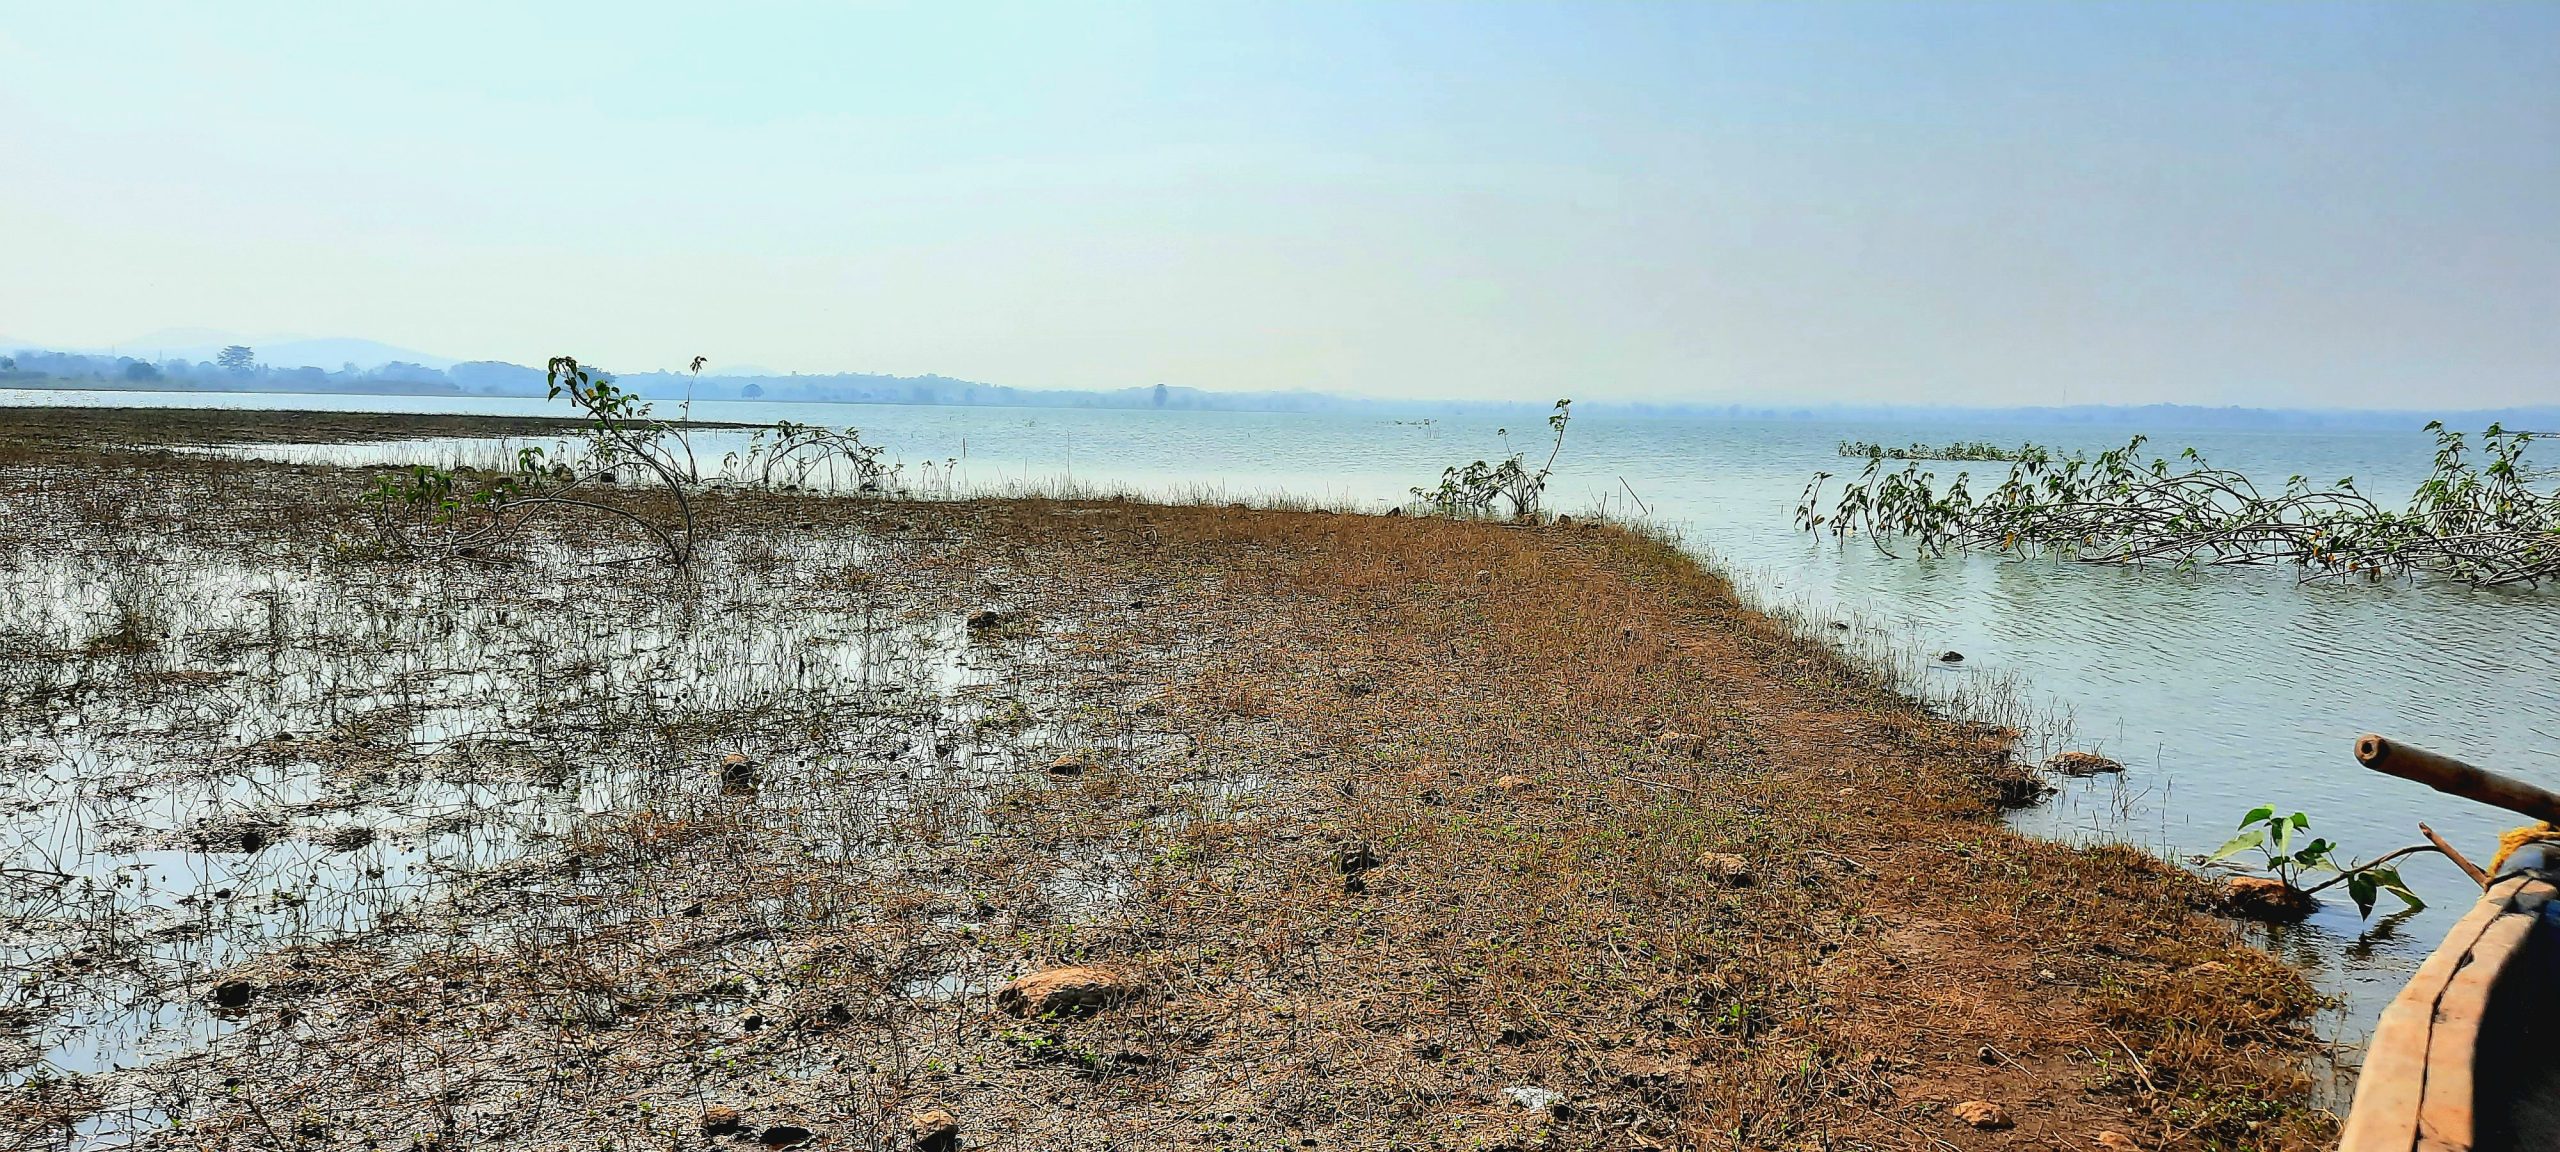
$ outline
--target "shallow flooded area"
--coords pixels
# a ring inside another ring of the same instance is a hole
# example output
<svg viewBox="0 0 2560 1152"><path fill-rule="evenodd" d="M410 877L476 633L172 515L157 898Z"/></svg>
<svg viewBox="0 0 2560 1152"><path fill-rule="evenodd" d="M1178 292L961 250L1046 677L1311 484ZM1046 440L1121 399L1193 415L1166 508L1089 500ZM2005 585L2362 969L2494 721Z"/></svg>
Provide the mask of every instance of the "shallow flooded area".
<svg viewBox="0 0 2560 1152"><path fill-rule="evenodd" d="M219 466L187 476L76 476L77 480L195 487L96 492L40 472L15 477L6 500L22 534L0 558L0 919L11 926L0 952L0 1081L76 1120L78 1142L110 1142L182 1119L113 1074L197 1053L238 1026L262 987L239 969L372 932L412 958L533 929L599 931L628 913L583 914L597 881L576 869L581 848L615 850L596 821L635 820L654 833L720 819L787 833L814 854L853 867L915 851L918 821L958 836L981 828L988 798L1066 754L1132 756L1161 742L1138 734L1109 692L1075 682L1074 621L1005 616L1000 575L940 569L918 540L843 523L744 538L706 552L687 575L599 561L614 541L570 538L530 543L498 566L429 565L368 553L361 540L232 508L233 523L209 516L233 478ZM1046 882L1062 915L1106 906L1126 880L1100 860ZM910 978L952 996L978 978L958 958ZM269 488L243 503L292 498ZM309 483L271 471L257 482Z"/></svg>

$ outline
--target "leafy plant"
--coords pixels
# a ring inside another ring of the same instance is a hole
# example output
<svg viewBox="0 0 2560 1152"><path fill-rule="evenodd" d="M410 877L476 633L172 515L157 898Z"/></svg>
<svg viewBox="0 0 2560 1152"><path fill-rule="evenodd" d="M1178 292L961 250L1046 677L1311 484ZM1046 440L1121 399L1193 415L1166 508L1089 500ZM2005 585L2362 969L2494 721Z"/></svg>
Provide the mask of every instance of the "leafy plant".
<svg viewBox="0 0 2560 1152"><path fill-rule="evenodd" d="M1449 517L1480 517L1492 514L1498 502L1508 501L1512 520L1534 520L1539 514L1543 494L1570 420L1570 399L1557 400L1546 422L1553 436L1548 458L1533 472L1526 467L1524 452L1511 451L1496 465L1480 459L1464 466L1445 468L1437 488L1414 487L1410 493L1433 513ZM1496 431L1507 449L1510 445L1507 427Z"/></svg>
<svg viewBox="0 0 2560 1152"><path fill-rule="evenodd" d="M2338 846L2324 838L2309 835L2309 817L2303 812L2280 814L2273 805L2261 805L2250 810L2239 823L2240 832L2209 856L2206 862L2219 862L2254 851L2260 855L2261 869L2288 888L2309 895L2344 882L2361 916L2369 916L2380 893L2389 892L2415 911L2426 905L2407 885L2392 861L2416 851L2439 851L2431 844L2401 850L2363 865L2341 865L2336 856ZM2331 880L2305 888L2301 881L2309 876L2335 873Z"/></svg>
<svg viewBox="0 0 2560 1152"><path fill-rule="evenodd" d="M579 450L555 461L540 447L520 448L514 471L495 474L420 466L381 477L361 500L376 510L376 526L387 547L407 547L418 528L445 529L448 544L465 549L506 531L520 516L545 507L575 508L618 520L646 535L667 562L681 569L691 561L697 525L693 494L707 484L683 427L656 419L648 402L568 356L548 362L549 397L566 400L588 419ZM898 470L880 465L881 448L863 442L857 428L831 429L782 421L752 433L746 449L724 456L721 475L708 482L787 490L805 487L819 469L849 471L859 492L876 492L894 487ZM672 523L627 500L601 500L602 490L619 486L626 477L638 477L663 493L674 512ZM704 361L696 357L690 368L697 375Z"/></svg>
<svg viewBox="0 0 2560 1152"><path fill-rule="evenodd" d="M833 471L840 467L851 472L857 491L875 492L894 485L896 469L883 467L878 461L884 449L863 442L857 428L837 430L783 420L753 433L745 451L728 453L722 463L726 476L756 487L794 489L806 487L812 474L823 468Z"/></svg>
<svg viewBox="0 0 2560 1152"><path fill-rule="evenodd" d="M1809 482L1797 514L1799 526L1843 538L1863 532L1883 550L1887 540L1907 540L1924 556L1970 550L2053 556L2096 563L2203 565L2291 563L2306 580L2350 576L2378 579L2435 572L2481 587L2532 584L2560 577L2560 491L2538 492L2524 457L2536 434L2490 425L2478 445L2486 464L2475 464L2465 435L2430 423L2437 444L2433 470L2403 511L2387 511L2357 489L2351 476L2321 488L2296 474L2273 496L2236 471L2211 467L2192 447L2179 454L2184 466L2140 458L2144 437L2089 459L2024 445L2004 482L1977 498L1965 472L1944 483L1915 463L1889 470L1881 454L1825 508L1826 471Z"/></svg>
<svg viewBox="0 0 2560 1152"><path fill-rule="evenodd" d="M2022 459L2031 446L2009 449L1985 441L1959 442L1936 446L1914 443L1905 447L1890 447L1872 442L1843 440L1837 444L1839 456L1875 459L1985 461L2012 461Z"/></svg>

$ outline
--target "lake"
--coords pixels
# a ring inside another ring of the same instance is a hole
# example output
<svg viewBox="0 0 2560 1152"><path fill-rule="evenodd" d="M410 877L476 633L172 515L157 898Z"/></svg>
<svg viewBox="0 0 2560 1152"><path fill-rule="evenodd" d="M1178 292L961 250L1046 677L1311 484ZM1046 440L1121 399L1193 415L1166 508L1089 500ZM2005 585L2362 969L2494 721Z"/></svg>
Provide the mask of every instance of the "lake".
<svg viewBox="0 0 2560 1152"><path fill-rule="evenodd" d="M2045 721L2068 723L2069 743L2123 760L2123 775L2066 783L2062 794L2013 818L2020 827L2054 837L2125 840L2180 858L2211 851L2258 802L2310 813L2313 829L2361 859L2416 842L2422 820L2485 863L2498 832L2521 820L2362 770L2348 754L2352 738L2368 729L2560 789L2560 593L2474 590L2437 582L2299 584L2289 568L2184 572L1978 557L1904 560L1797 530L1793 511L1815 470L1854 474L1864 462L1837 456L1839 440L2033 442L2091 453L2121 444L2119 428L1620 417L1591 412L1573 420L1548 496L1556 511L1642 514L1724 568L1756 601L1850 624L1865 651L1962 652L1962 665L1923 673L1946 689L2018 694ZM1079 488L1219 499L1294 497L1378 510L1437 480L1439 468L1500 453L1492 416L1407 421L1367 415L975 408L700 402L696 419L854 424L914 476L930 461L966 491ZM2275 947L2312 965L2347 1006L2323 1026L2342 1041L2360 1041L2382 1006L2471 901L2471 884L2450 864L2427 855L2405 871L2431 908L2363 921L2342 897L2297 929L2256 929ZM2167 456L2186 446L2271 484L2297 472L2323 482L2348 475L2377 500L2396 505L2428 470L2433 441L2415 427L2402 431L2167 431L2148 447ZM0 403L565 414L564 404L484 398L0 391ZM471 451L452 442L270 449L261 455L350 462L451 458ZM1936 463L1939 475L2004 476L2008 465ZM1523 414L1517 444L1543 452L1543 424ZM734 435L700 434L696 444L713 459L739 442Z"/></svg>

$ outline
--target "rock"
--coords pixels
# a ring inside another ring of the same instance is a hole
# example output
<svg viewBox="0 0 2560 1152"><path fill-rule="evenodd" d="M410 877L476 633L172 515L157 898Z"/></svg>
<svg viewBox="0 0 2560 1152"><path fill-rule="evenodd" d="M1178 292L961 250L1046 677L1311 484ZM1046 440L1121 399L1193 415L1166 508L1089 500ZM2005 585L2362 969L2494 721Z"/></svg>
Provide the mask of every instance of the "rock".
<svg viewBox="0 0 2560 1152"><path fill-rule="evenodd" d="M1534 788L1535 783L1530 777L1516 774L1507 774L1500 777L1494 782L1497 789L1510 794L1522 794Z"/></svg>
<svg viewBox="0 0 2560 1152"><path fill-rule="evenodd" d="M1551 1112L1563 1098L1559 1092L1532 1085L1516 1085L1503 1088L1503 1094L1525 1110L1536 1112Z"/></svg>
<svg viewBox="0 0 2560 1152"><path fill-rule="evenodd" d="M1937 658L1940 663L1953 664L1962 663L1965 659L1962 653L1954 650L1948 650L1941 653Z"/></svg>
<svg viewBox="0 0 2560 1152"><path fill-rule="evenodd" d="M1002 630L1020 623L1026 614L1018 611L980 610L971 613L966 619L966 627L969 632L975 633Z"/></svg>
<svg viewBox="0 0 2560 1152"><path fill-rule="evenodd" d="M2123 772L2123 765L2118 761L2090 752L2073 751L2060 754L2047 761L2045 768L2063 776L2080 777Z"/></svg>
<svg viewBox="0 0 2560 1152"><path fill-rule="evenodd" d="M2017 809L2030 807L2041 802L2056 790L2031 768L2003 759L1973 774L1988 795L1988 799L2002 809Z"/></svg>
<svg viewBox="0 0 2560 1152"><path fill-rule="evenodd" d="M228 980L216 984L210 993L210 1000L218 1008L237 1010L247 1007L254 997L256 990L255 986L245 980Z"/></svg>
<svg viewBox="0 0 2560 1152"><path fill-rule="evenodd" d="M1971 1100L1956 1105L1950 1112L1955 1118L1974 1128L1984 1130L2000 1130L2012 1128L2013 1122L2006 1110L1996 1103L1982 1100Z"/></svg>
<svg viewBox="0 0 2560 1152"><path fill-rule="evenodd" d="M2228 913L2246 918L2283 923L2298 922L2308 916L2320 906L2317 897L2272 878L2237 876L2228 881L2221 895L2222 908Z"/></svg>
<svg viewBox="0 0 2560 1152"><path fill-rule="evenodd" d="M2094 1145L2105 1152L2140 1152L2140 1146L2130 1137L2120 1132L2105 1130L2097 1133L2093 1140Z"/></svg>
<svg viewBox="0 0 2560 1152"><path fill-rule="evenodd" d="M937 1108L915 1113L908 1118L908 1134L915 1152L951 1152L959 1145L959 1131L957 1119L947 1111Z"/></svg>
<svg viewBox="0 0 2560 1152"><path fill-rule="evenodd" d="M816 1133L802 1126L787 1124L768 1126L759 1136L760 1143L769 1148L785 1148L796 1147L812 1140Z"/></svg>
<svg viewBox="0 0 2560 1152"><path fill-rule="evenodd" d="M700 1131L706 1136L722 1136L734 1134L744 1129L744 1124L740 1113L734 1108L722 1105L710 1105L703 1110L699 1124Z"/></svg>
<svg viewBox="0 0 2560 1152"><path fill-rule="evenodd" d="M1731 887L1749 887L1757 880L1746 859L1737 855L1718 853L1711 853L1701 859L1701 866Z"/></svg>
<svg viewBox="0 0 2560 1152"><path fill-rule="evenodd" d="M1098 1010L1137 996L1143 990L1137 982L1112 969L1093 966L1066 966L1039 971L1013 980L998 991L997 1006L1018 1016L1060 1015Z"/></svg>

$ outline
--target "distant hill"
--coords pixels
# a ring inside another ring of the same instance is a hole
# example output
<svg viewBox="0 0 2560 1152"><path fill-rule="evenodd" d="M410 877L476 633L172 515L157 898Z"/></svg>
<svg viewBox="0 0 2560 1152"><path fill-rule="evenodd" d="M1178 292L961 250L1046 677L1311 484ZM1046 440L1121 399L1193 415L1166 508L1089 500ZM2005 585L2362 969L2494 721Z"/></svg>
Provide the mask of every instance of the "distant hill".
<svg viewBox="0 0 2560 1152"><path fill-rule="evenodd" d="M81 349L91 354L106 352L156 361L171 359L210 361L225 346L240 345L254 348L261 363L277 368L313 367L339 372L349 363L361 370L372 370L391 363L410 363L441 370L456 364L455 359L358 338L314 338L286 335L250 336L211 329L161 329L120 343L112 349Z"/></svg>
<svg viewBox="0 0 2560 1152"><path fill-rule="evenodd" d="M0 387L64 387L141 390L543 397L547 389L543 368L496 361L461 361L362 339L256 339L198 328L154 332L111 351L54 351L0 339L0 355L15 355L17 369L0 373ZM1052 408L1286 412L1340 411L1402 416L1543 413L1547 402L1390 400L1301 391L1223 392L1160 385L1107 390L1028 390L947 377L855 373L787 374L740 366L700 377L665 371L617 374L617 380L648 399ZM2415 429L2433 418L2473 430L2496 420L2513 427L2560 433L2560 405L2480 411L2243 408L2170 404L2000 408L1955 406L1611 401L1586 397L1575 409L1588 415L2029 426L2086 425L2153 431L2180 429ZM237 343L254 349L256 366L235 372L212 362L221 348Z"/></svg>

